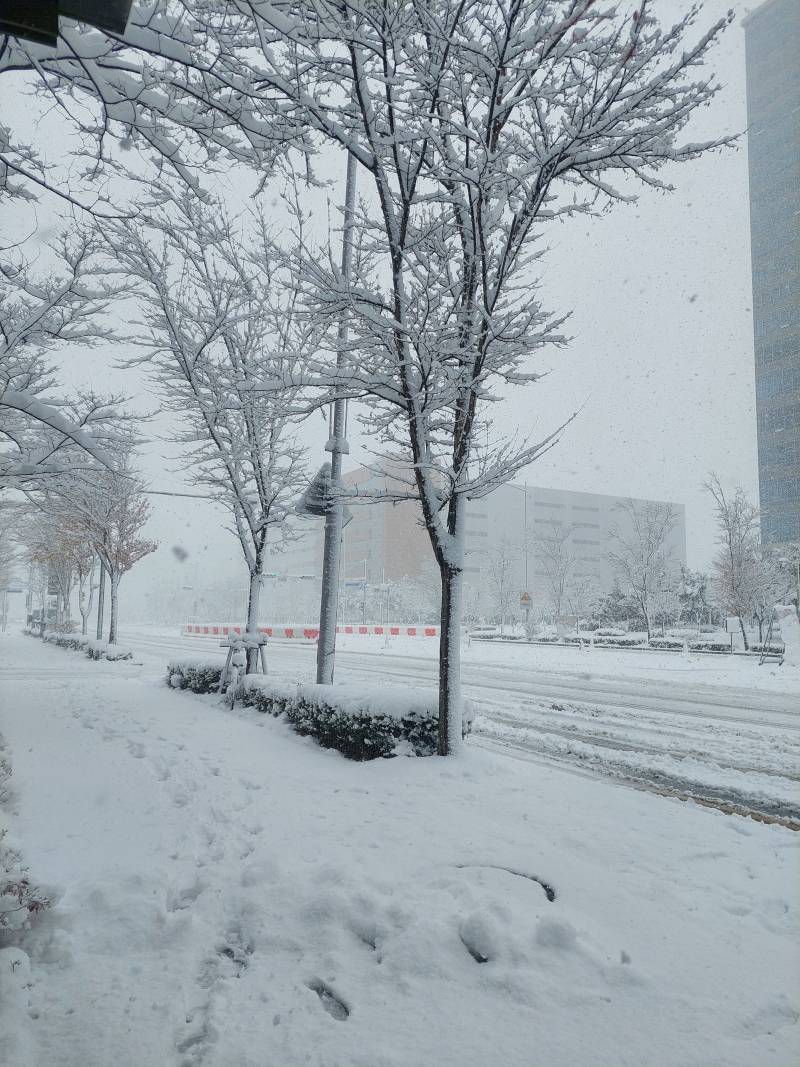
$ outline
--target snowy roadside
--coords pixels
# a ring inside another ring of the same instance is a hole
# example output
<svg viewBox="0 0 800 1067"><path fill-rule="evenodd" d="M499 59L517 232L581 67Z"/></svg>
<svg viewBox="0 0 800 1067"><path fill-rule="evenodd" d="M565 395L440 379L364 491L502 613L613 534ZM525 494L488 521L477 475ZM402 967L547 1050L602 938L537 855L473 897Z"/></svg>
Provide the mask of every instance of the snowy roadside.
<svg viewBox="0 0 800 1067"><path fill-rule="evenodd" d="M769 662L759 666L758 657L721 656L717 657L654 651L645 653L622 649L602 648L592 649L553 645L499 644L464 640L462 647L462 658L466 674L475 673L486 667L515 673L590 678L599 683L624 680L632 685L658 686L696 691L708 688L720 694L727 690L732 697L743 693L787 693L800 698L800 668ZM433 663L439 653L436 639L423 638L338 635L337 648L345 657L360 656L389 660L398 659ZM165 643L173 650L186 649L191 656L219 654L219 639L183 636L178 627L131 626L124 627L123 640L143 652L151 650L162 657ZM268 646L278 656L300 657L313 652L313 642L276 640Z"/></svg>
<svg viewBox="0 0 800 1067"><path fill-rule="evenodd" d="M16 664L0 681L4 731L14 751L18 807L15 823L28 860L57 902L25 944L33 963L18 992L27 1018L0 1021L26 1031L30 1066L243 1067L417 1067L422 1064L626 1067L793 1067L799 1054L797 1012L788 999L797 986L796 834L468 747L457 762L433 759L354 764L288 734L280 723L251 714L230 715L210 700L169 691L145 671L93 663L9 635L2 641L2 662ZM534 877L555 888L552 902Z"/></svg>

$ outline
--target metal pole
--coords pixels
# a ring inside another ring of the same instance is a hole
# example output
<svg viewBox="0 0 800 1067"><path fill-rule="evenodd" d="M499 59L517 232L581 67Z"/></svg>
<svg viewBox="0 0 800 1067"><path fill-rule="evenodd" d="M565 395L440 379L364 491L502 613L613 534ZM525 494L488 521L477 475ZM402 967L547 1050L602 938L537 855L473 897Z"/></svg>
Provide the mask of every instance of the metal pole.
<svg viewBox="0 0 800 1067"><path fill-rule="evenodd" d="M339 567L343 522L343 502L335 497L333 505L326 514L323 559L319 635L317 651L317 683L331 684L334 679ZM348 451L345 435L346 403L338 383L334 395L331 435L325 449L331 452L331 485L334 495L341 486L342 455ZM352 229L354 221L356 179L356 162L353 154L348 154L346 178L344 223L342 242L341 271L345 285L350 281L352 253ZM346 360L345 349L348 337L347 319L344 314L339 323L337 339L337 371L344 368Z"/></svg>

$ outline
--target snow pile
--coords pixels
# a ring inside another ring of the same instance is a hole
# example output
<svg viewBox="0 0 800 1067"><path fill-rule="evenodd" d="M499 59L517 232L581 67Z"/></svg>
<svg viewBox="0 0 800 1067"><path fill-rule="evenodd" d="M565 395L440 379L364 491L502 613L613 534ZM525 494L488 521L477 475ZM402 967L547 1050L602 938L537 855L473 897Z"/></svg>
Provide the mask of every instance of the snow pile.
<svg viewBox="0 0 800 1067"><path fill-rule="evenodd" d="M295 686L277 683L258 674L245 678L236 695L243 703L275 716L282 715L297 733L314 737L323 747L335 748L351 759L364 760L404 753L422 756L433 755L437 749L438 719L438 691L434 688L398 687L394 689L346 685L299 684ZM463 718L464 735L469 732L473 715L472 705L466 701Z"/></svg>

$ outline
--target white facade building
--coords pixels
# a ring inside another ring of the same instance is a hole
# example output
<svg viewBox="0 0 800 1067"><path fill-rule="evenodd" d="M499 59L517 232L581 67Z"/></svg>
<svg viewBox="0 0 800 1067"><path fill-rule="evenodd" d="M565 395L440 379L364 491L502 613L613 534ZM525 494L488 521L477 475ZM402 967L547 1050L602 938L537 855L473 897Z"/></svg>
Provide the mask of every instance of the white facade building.
<svg viewBox="0 0 800 1067"><path fill-rule="evenodd" d="M614 547L613 530L626 531L627 516L620 506L629 498L513 484L500 487L484 499L468 502L466 527L465 608L469 615L482 616L494 613L499 595L507 601L508 617L522 617L521 593L530 593L530 610L540 613L550 606L552 564L545 559L546 545L562 542L568 556L571 588L583 583L584 594L610 591L616 578L608 554ZM435 569L429 540L413 503L352 505L353 516L344 533L341 578L352 581L365 578L370 585L407 578L430 580ZM299 530L303 536L273 558L271 568L284 577L321 574L323 520L305 520ZM686 561L685 506L672 503L676 519L668 540L669 564L675 571ZM363 469L347 475L346 483L380 487L381 478ZM634 499L637 505L654 502ZM565 604L561 614L573 610Z"/></svg>

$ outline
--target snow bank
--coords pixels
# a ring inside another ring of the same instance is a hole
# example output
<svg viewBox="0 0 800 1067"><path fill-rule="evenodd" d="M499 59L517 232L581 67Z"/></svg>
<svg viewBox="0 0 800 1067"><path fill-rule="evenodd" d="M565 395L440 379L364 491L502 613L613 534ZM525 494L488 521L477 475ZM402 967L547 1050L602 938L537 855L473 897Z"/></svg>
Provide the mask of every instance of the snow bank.
<svg viewBox="0 0 800 1067"><path fill-rule="evenodd" d="M422 756L435 754L437 747L438 719L438 691L434 688L399 687L395 688L340 685L299 684L295 686L278 683L259 675L251 675L244 679L235 696L245 704L272 715L283 715L297 733L314 737L323 747L335 748L351 759L366 760L408 752ZM469 732L473 716L472 706L467 702L464 711L464 734Z"/></svg>

